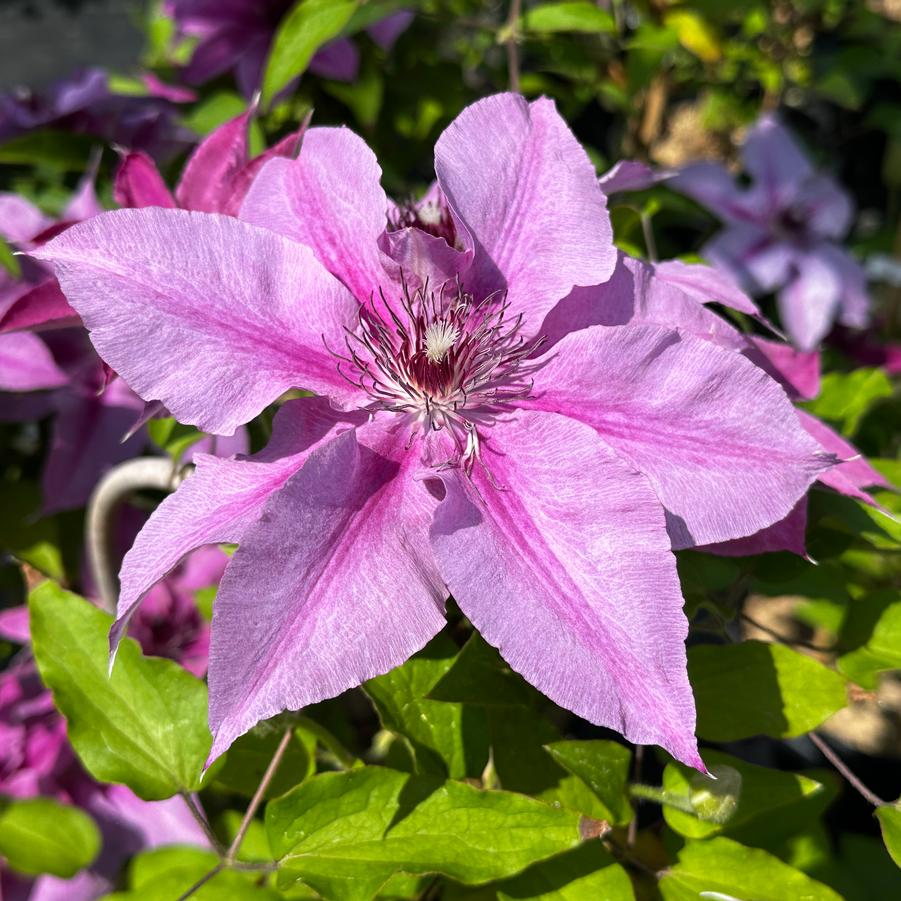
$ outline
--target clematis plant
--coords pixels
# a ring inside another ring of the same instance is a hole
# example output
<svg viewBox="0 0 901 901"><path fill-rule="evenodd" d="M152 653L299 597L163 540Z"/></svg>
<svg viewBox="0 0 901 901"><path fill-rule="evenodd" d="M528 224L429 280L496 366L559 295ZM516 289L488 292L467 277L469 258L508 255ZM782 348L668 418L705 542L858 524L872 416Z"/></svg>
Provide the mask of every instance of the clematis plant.
<svg viewBox="0 0 901 901"><path fill-rule="evenodd" d="M857 328L865 327L869 318L869 302L864 271L838 243L849 232L852 216L851 198L829 177L815 171L787 129L774 116L766 115L749 131L742 148L742 161L753 182L746 188L739 185L724 166L709 161L689 165L669 181L669 186L692 197L722 219L727 227L702 249L709 261L729 272L752 294L777 292L781 323L795 345L802 350L813 350L829 331L834 322Z"/></svg>
<svg viewBox="0 0 901 901"><path fill-rule="evenodd" d="M487 98L465 109L440 137L435 150L437 184L421 203L396 205L383 194L377 161L362 140L345 128L310 128L297 159L270 159L246 195L239 218L169 209L116 210L70 229L34 253L53 268L100 354L146 400L163 402L179 420L228 435L293 387L317 394L283 403L264 451L227 460L198 456L196 472L157 508L124 560L114 645L146 592L192 549L225 541L240 544L223 577L215 605L209 670L212 759L261 719L338 694L403 662L441 629L447 593L509 664L557 703L636 742L660 744L679 759L701 769L684 647L687 628L672 549L747 537L785 517L834 460L803 430L783 390L767 373L734 351L669 327L645 323L569 329L559 303L575 289L606 283L617 263L604 196L588 158L550 102L507 94Z"/></svg>

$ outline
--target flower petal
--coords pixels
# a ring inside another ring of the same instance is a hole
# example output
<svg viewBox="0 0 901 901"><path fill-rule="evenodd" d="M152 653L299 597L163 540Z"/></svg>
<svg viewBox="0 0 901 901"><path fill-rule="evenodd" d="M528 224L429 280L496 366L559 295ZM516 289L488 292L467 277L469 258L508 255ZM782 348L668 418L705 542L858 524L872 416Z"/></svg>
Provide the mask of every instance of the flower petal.
<svg viewBox="0 0 901 901"><path fill-rule="evenodd" d="M594 167L550 100L541 99L529 104L520 95L500 94L477 102L466 108L441 135L435 146L435 164L438 181L456 218L462 222L474 242L475 261L464 282L479 298L505 288L513 312L527 315L527 328L535 331L548 311L576 286L596 285L608 280L617 262L605 197L598 184Z"/></svg>
<svg viewBox="0 0 901 901"><path fill-rule="evenodd" d="M68 377L57 365L47 347L38 336L23 332L0 335L0 391L31 391L59 387L68 383Z"/></svg>
<svg viewBox="0 0 901 901"><path fill-rule="evenodd" d="M750 535L784 518L819 474L834 462L800 427L794 409L780 386L759 368L739 354L694 337L650 324L613 328L598 327L571 334L556 345L536 379L536 397L523 402L532 408L563 413L593 426L612 448L649 478L669 516L670 535L676 548L720 542Z"/></svg>
<svg viewBox="0 0 901 901"><path fill-rule="evenodd" d="M77 313L68 303L55 278L47 277L44 281L24 293L9 306L0 316L0 333L10 332L51 327L56 328L71 325L81 325Z"/></svg>
<svg viewBox="0 0 901 901"><path fill-rule="evenodd" d="M699 550L723 556L750 556L773 552L787 551L802 557L807 557L806 545L807 501L805 496L784 519L750 536L726 542L702 546Z"/></svg>
<svg viewBox="0 0 901 901"><path fill-rule="evenodd" d="M830 330L838 311L842 286L841 277L829 256L815 249L795 257L795 276L780 292L777 299L781 322L795 345L802 351L813 351Z"/></svg>
<svg viewBox="0 0 901 901"><path fill-rule="evenodd" d="M53 425L52 437L42 478L44 514L83 507L103 474L111 467L138 454L146 442L144 433L132 435L127 441L122 442L143 404L121 379L116 379L99 395L74 390L59 392L57 399L57 416Z"/></svg>
<svg viewBox="0 0 901 901"><path fill-rule="evenodd" d="M746 336L752 347L744 352L746 356L767 372L781 384L792 399L810 400L818 395L820 388L820 356L818 352L806 352L798 351L790 345L753 336Z"/></svg>
<svg viewBox="0 0 901 901"><path fill-rule="evenodd" d="M199 455L195 456L196 470L173 494L166 498L149 519L123 561L117 619L111 631L111 644L114 650L125 631L129 620L146 592L194 549L211 544L239 542L248 526L257 520L268 497L280 488L301 466L312 450L335 435L341 428L349 428L363 420L360 415L347 416L332 410L325 398L303 398L286 403L279 411L274 422L273 438L263 451L249 458L228 459Z"/></svg>
<svg viewBox="0 0 901 901"><path fill-rule="evenodd" d="M187 162L176 190L176 198L179 206L184 209L206 212L224 212L224 205L229 198L234 177L248 162L248 126L254 110L251 106L247 111L217 127L196 147Z"/></svg>
<svg viewBox="0 0 901 901"><path fill-rule="evenodd" d="M35 236L52 224L51 220L29 201L15 193L0 193L0 235L7 240L20 243L29 241Z"/></svg>
<svg viewBox="0 0 901 901"><path fill-rule="evenodd" d="M737 185L733 177L723 165L713 162L698 162L687 166L677 173L668 183L669 187L690 197L725 222L744 222L767 221L768 210L755 208L752 197Z"/></svg>
<svg viewBox="0 0 901 901"><path fill-rule="evenodd" d="M356 306L346 290L316 262L309 250L268 231L225 216L153 208L110 212L73 227L34 254L52 263L68 301L79 312L101 357L145 400L161 400L180 422L193 424L207 432L230 435L290 387L302 387L347 399L357 394L337 373L335 362L323 342L334 348L343 346L343 326L354 321Z"/></svg>
<svg viewBox="0 0 901 901"><path fill-rule="evenodd" d="M436 558L455 600L487 641L496 646L509 664L551 699L594 723L616 729L637 744L659 744L684 763L703 769L694 735L695 710L687 675L684 642L687 632L680 587L660 505L649 483L620 459L594 432L573 420L551 414L522 411L498 429L485 463L503 490L493 487L477 467L471 484L456 471L445 476L447 494L437 510L431 535Z"/></svg>
<svg viewBox="0 0 901 901"><path fill-rule="evenodd" d="M142 208L152 206L167 208L174 208L176 204L153 160L146 154L140 151L131 151L125 154L116 171L113 188L113 196L119 206L125 208Z"/></svg>
<svg viewBox="0 0 901 901"><path fill-rule="evenodd" d="M796 410L802 426L826 451L835 454L842 462L820 475L819 481L841 494L858 499L871 506L882 509L864 489L870 487L888 488L892 487L885 477L869 464L857 448L819 419L803 410Z"/></svg>
<svg viewBox="0 0 901 901"><path fill-rule="evenodd" d="M411 478L420 465L417 453L405 450L407 435L377 420L338 437L311 455L302 470L269 502L259 521L248 529L221 582L215 607L210 663L210 725L215 737L209 759L214 759L256 723L286 709L294 710L338 694L402 663L443 628L446 590L433 564L427 538L434 500L422 483Z"/></svg>
<svg viewBox="0 0 901 901"><path fill-rule="evenodd" d="M320 262L362 302L369 298L385 280L378 248L379 238L386 229L388 201L380 184L381 170L374 155L362 139L348 128L310 128L304 136L300 154L295 160L273 159L263 167L247 194L240 211L240 218L275 231L311 248Z"/></svg>
<svg viewBox="0 0 901 901"><path fill-rule="evenodd" d="M761 192L766 197L771 209L782 208L797 196L801 187L813 174L812 167L794 139L775 116L764 115L747 135L741 150L742 160L747 171L755 181L753 192Z"/></svg>

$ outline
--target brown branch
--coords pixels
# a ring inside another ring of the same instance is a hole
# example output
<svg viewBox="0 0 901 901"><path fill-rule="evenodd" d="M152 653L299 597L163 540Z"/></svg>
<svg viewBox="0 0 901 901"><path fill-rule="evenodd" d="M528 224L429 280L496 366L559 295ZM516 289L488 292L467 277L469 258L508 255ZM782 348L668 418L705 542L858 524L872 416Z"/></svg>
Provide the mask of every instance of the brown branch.
<svg viewBox="0 0 901 901"><path fill-rule="evenodd" d="M886 806L888 802L882 799L870 790L850 769L830 746L815 732L809 732L808 737L824 756L856 791L867 801L875 807Z"/></svg>
<svg viewBox="0 0 901 901"><path fill-rule="evenodd" d="M186 901L223 870L225 865L220 863L202 877L187 890L178 897L177 901Z"/></svg>

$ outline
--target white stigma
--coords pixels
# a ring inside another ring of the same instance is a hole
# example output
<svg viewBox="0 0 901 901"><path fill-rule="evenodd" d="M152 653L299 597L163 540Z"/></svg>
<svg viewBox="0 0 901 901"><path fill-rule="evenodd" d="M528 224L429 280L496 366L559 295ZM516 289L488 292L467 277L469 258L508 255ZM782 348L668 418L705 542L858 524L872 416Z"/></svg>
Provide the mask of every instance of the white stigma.
<svg viewBox="0 0 901 901"><path fill-rule="evenodd" d="M425 353L428 360L433 363L440 363L459 337L459 330L449 322L440 320L430 324L425 331Z"/></svg>
<svg viewBox="0 0 901 901"><path fill-rule="evenodd" d="M436 226L440 224L442 217L442 211L439 205L434 203L427 203L418 208L417 215L422 224Z"/></svg>

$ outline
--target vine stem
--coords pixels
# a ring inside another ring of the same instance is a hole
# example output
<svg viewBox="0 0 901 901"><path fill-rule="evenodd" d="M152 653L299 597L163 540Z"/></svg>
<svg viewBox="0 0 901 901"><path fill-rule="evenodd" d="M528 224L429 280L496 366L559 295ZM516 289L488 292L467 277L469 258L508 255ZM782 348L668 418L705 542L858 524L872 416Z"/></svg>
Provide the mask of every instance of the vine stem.
<svg viewBox="0 0 901 901"><path fill-rule="evenodd" d="M189 793L185 792L181 792L180 794L193 817L203 831L211 845L218 855L222 857L225 852L224 847L213 831L205 817Z"/></svg>
<svg viewBox="0 0 901 901"><path fill-rule="evenodd" d="M518 24L521 13L521 0L511 0L508 16L502 31L507 54L509 90L518 94L520 90L520 71L519 54L517 42L518 36Z"/></svg>
<svg viewBox="0 0 901 901"><path fill-rule="evenodd" d="M810 732L807 736L823 755L855 790L867 801L875 807L883 807L888 803L873 792L858 778L827 743L815 732Z"/></svg>
<svg viewBox="0 0 901 901"><path fill-rule="evenodd" d="M263 799L264 795L276 772L287 749L293 733L293 728L287 728L268 766L246 811L236 834L224 857L224 865L230 866L234 863L241 845L255 814Z"/></svg>
<svg viewBox="0 0 901 901"><path fill-rule="evenodd" d="M177 901L186 901L198 891L207 883L220 873L226 866L221 862L202 877L183 893L178 897Z"/></svg>
<svg viewBox="0 0 901 901"><path fill-rule="evenodd" d="M170 459L159 457L144 457L128 461L113 468L100 481L89 499L86 521L86 535L89 564L99 592L102 605L108 612L115 613L119 590L114 561L113 546L115 515L120 504L129 496L138 490L147 489L170 491L175 489L189 472L191 467L176 467Z"/></svg>

